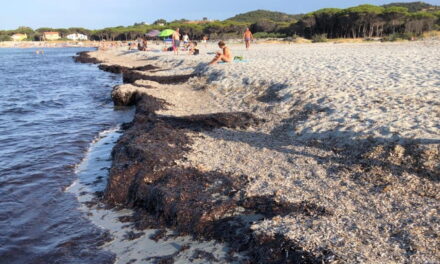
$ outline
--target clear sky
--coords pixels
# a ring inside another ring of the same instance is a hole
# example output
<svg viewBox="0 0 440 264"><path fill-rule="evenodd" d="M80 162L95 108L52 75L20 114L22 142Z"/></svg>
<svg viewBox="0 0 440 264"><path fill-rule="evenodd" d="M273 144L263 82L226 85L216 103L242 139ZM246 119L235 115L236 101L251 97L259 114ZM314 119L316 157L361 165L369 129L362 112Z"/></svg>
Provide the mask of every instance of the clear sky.
<svg viewBox="0 0 440 264"><path fill-rule="evenodd" d="M191 19L200 19L204 17L222 20L233 16L237 14L258 9L264 9L285 12L290 14L307 13L321 8L330 7L343 8L368 3L378 5L394 2L412 2L404 0L335 0L331 1L319 0L223 0L216 1L211 0L2 0L0 14L0 29L14 29L20 26L29 26L35 29L41 27L52 27L56 28L67 27L82 27L94 29L121 25L125 26L144 21L150 23L162 17L168 21L184 18ZM440 0L425 0L431 4L440 5Z"/></svg>

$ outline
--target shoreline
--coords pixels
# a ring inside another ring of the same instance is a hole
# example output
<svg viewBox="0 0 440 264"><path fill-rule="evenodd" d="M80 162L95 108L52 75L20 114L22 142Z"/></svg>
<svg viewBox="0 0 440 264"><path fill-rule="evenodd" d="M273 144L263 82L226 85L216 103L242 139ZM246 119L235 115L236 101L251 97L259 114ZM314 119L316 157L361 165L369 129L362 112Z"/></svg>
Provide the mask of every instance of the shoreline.
<svg viewBox="0 0 440 264"><path fill-rule="evenodd" d="M113 41L104 42L94 41L5 41L0 43L0 48L74 48L72 47L79 48L98 48L100 45L100 43L113 44L117 44L121 42Z"/></svg>
<svg viewBox="0 0 440 264"><path fill-rule="evenodd" d="M139 230L131 221L134 211L129 209L111 208L100 200L107 183L108 171L111 166L111 152L121 133L120 126L101 132L97 138L92 142L84 158L74 171L78 179L66 188L66 192L74 194L80 204L79 209L91 223L106 231L106 239L99 248L114 255L113 263L122 264L129 262L133 264L149 261L156 262L160 261L164 262L171 259L182 262L202 263L203 257L210 257L214 259L224 259L224 251L227 250L224 246L213 241L196 241L188 236L177 236L171 230L163 229L145 229Z"/></svg>
<svg viewBox="0 0 440 264"><path fill-rule="evenodd" d="M349 145L341 145L342 138L333 138L330 133L328 142L287 134L289 127L282 114L273 114L282 106L279 102L290 98L282 94L283 87L251 82L251 92L259 91L254 109L249 108L249 95L243 97L238 83L223 99L225 88L220 85L229 81L218 68L207 69L192 57L166 56L150 59L135 53L121 56L117 51L85 53L80 56L84 62L101 63L100 69L123 74L125 83L114 88L112 95L115 105L137 105L134 121L124 126L125 132L113 151L113 162L109 184L104 196L106 201L114 205L123 205L137 210L135 221L139 227L165 226L175 228L183 234L191 234L195 237L229 242L232 249L243 253L254 263L318 263L371 261L408 260L414 257L431 259L437 257L419 242L429 241L429 237L408 237L409 228L395 227L393 239L401 245L393 257L370 256L368 242L364 242L354 249L346 248L344 243L354 243L358 239L352 238L345 242L336 236L334 242L325 237L327 232L351 236L358 232L370 232L376 242L381 235L368 226L378 220L371 209L361 214L367 223L355 212L372 205L379 211L376 196L384 203L395 203L397 197L403 201L399 206L406 208L408 198L418 203L426 202L419 210L427 212L436 208L439 169L435 166L439 148L436 138L424 141L374 139L346 141ZM303 122L312 116L330 112L323 107L315 106L299 101L293 110L298 113L290 122ZM344 226L334 227L333 221L358 225L358 231L351 231ZM304 176L284 179L280 176L293 169ZM384 253L385 247L394 243L385 241L373 251ZM346 201L329 195L336 195L342 197L348 194L350 198ZM383 218L392 217L392 211L380 214ZM329 45L318 45L316 49L324 49ZM314 192L307 193L310 188L317 188ZM434 222L422 222L433 227ZM413 218L413 211L405 216ZM263 256L258 252L272 252ZM342 207L332 203L338 200ZM326 194L326 189L336 193ZM299 234L291 228L297 227ZM360 233L361 239L368 239Z"/></svg>
<svg viewBox="0 0 440 264"><path fill-rule="evenodd" d="M113 41L97 41L87 40L83 41L65 40L60 40L56 41L6 41L0 42L0 48L64 48L75 47L94 48L98 48L104 43L109 49L113 45L119 48L122 42L125 46L129 42L134 42L137 40ZM422 42L428 40L440 40L440 33L436 31L426 33L420 38L412 41L401 39L390 41L384 41L379 38L374 39L356 38L340 38L330 39L320 43L344 44L349 44L387 43L417 42ZM319 44L319 43L313 43L311 39L299 38L296 40L291 40L275 38L263 38L261 39L257 39L252 43L255 45L263 44L282 45L296 45ZM230 39L225 42L232 44L243 44L243 41L239 39ZM158 41L151 41L152 44ZM215 39L213 43L217 42Z"/></svg>
<svg viewBox="0 0 440 264"><path fill-rule="evenodd" d="M254 220L260 220L267 216L272 218L279 211L295 210L307 214L326 214L325 210L313 204L285 204L275 201L270 197L262 197L255 199L240 199L239 187L247 179L233 179L214 171L207 171L196 168L173 167L191 143L191 138L184 134L190 131L202 131L225 127L233 129L244 129L263 121L248 113L219 113L181 117L161 117L156 112L169 106L163 99L148 95L143 91L128 89L119 89L125 84L115 87L112 97L116 105L136 105L136 112L133 122L123 125L124 132L112 152L112 166L107 187L103 198L105 202L117 207L123 206L136 210L132 220L139 230L156 228L170 228L178 232L179 236L192 235L195 239L214 240L225 243L230 247L227 262L234 263L238 261L235 252L242 253L249 263L322 263L335 258L331 252L326 252L327 255L317 256L303 250L292 241L287 240L282 236L258 236L251 231L250 226ZM141 89L152 89L151 85L158 86L157 77L145 75L137 78L131 77L135 68L130 69L125 66L114 65L110 67L100 67L100 69L123 74L125 82ZM145 201L148 209L135 205L139 202L129 198L144 192L142 184L136 187L132 185L139 180L136 175L140 171L149 175L151 181L157 181L159 185L151 187L152 196ZM106 65L88 52L80 52L75 60L80 62ZM167 84L177 84L185 82L189 77L170 76L158 79ZM136 141L144 137L150 137L154 142L152 147L151 142L140 144ZM211 196L226 195L230 196L228 200L210 199ZM138 132L144 129L145 125L155 127L149 132ZM179 201L175 195L176 190L180 198L185 197L184 201ZM223 215L231 215L224 219L214 220ZM138 163L145 164L143 168L136 168ZM168 184L162 186L161 180L166 180ZM207 181L201 179L205 177L211 178ZM133 157L134 152L141 157ZM186 185L180 187L174 183ZM222 186L216 186L220 181ZM198 204L191 204L196 200ZM161 138L164 134L169 136ZM130 147L135 142L136 146ZM243 214L242 209L247 213Z"/></svg>

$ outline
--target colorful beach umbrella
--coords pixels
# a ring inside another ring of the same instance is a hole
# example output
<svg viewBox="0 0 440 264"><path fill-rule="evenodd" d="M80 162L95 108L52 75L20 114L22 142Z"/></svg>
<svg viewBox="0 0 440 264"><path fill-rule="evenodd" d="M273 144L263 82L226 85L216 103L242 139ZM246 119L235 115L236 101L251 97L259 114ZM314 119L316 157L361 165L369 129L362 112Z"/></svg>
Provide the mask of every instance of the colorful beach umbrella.
<svg viewBox="0 0 440 264"><path fill-rule="evenodd" d="M148 37L157 37L161 32L158 30L153 30L149 32L145 35Z"/></svg>
<svg viewBox="0 0 440 264"><path fill-rule="evenodd" d="M160 33L158 36L161 37L167 37L172 35L175 31L170 29L166 29L161 32Z"/></svg>

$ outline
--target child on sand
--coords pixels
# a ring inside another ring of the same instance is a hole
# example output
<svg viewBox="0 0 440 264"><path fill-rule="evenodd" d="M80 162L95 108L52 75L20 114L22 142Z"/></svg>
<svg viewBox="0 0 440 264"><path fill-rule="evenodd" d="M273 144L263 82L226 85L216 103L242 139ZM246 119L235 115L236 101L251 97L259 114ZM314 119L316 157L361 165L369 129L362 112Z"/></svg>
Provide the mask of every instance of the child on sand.
<svg viewBox="0 0 440 264"><path fill-rule="evenodd" d="M217 52L217 53L215 57L209 64L210 65L220 62L220 61L225 62L231 62L233 59L232 52L231 54L230 50L223 41L219 41L218 45L222 50L222 52Z"/></svg>
<svg viewBox="0 0 440 264"><path fill-rule="evenodd" d="M189 45L188 50L189 48L189 54L192 55L199 55L200 52L198 48L197 47L198 43L196 42L190 42Z"/></svg>

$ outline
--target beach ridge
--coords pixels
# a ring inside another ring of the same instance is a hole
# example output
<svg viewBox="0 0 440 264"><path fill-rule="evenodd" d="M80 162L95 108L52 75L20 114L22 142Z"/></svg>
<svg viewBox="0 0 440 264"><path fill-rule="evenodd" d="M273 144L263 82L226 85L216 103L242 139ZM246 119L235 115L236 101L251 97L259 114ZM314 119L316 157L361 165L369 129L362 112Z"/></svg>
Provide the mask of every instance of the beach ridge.
<svg viewBox="0 0 440 264"><path fill-rule="evenodd" d="M297 67L298 75L289 81L276 73L287 66L282 63L277 66L269 60L264 68L254 64L235 64L209 68L200 62L202 58L162 55L150 59L141 53L114 50L87 53L85 62L94 61L101 64L100 69L123 74L125 83L114 88L112 96L116 105L137 105L134 121L124 126L126 130L113 151L113 163L105 198L111 204L133 207L140 212L138 222L140 226L151 227L158 224L175 228L184 234L192 234L197 237L228 242L233 250L244 252L253 263L342 263L407 261L426 262L439 257L435 250L436 224L433 213L438 209L440 132L428 122L425 130L418 130L419 137L397 137L397 130L385 132L391 136L374 137L377 127L363 128L365 133L351 133L347 128L334 130L335 115L344 113L342 109L335 112L340 97L316 97L321 91L318 83L313 83L314 77L333 90L331 82L338 82L322 68L319 76L302 76L308 71ZM350 58L352 51L378 53L377 62L388 47L409 49L417 56L421 56L416 49L425 46L428 53L435 52L437 43L427 42L420 44L344 44ZM335 63L339 71L329 71L338 75L341 82L346 82L343 93L348 95L352 92L344 74L352 65ZM320 55L337 50L330 44L301 46L303 52L311 51ZM421 84L430 95L440 92L433 79ZM377 98L376 108L393 107L394 99L387 104ZM347 127L360 118L354 113L349 113L353 119L339 124ZM358 75L353 82L371 89ZM281 55L293 46L274 47ZM249 72L257 66L261 68L257 78ZM436 100L427 100L428 104L435 114ZM325 129L324 133L304 133L311 129ZM365 102L364 87L356 92ZM410 94L404 99L419 104ZM258 50L272 49L270 45L263 45ZM354 110L361 107L354 98ZM311 70L320 64L310 64Z"/></svg>

